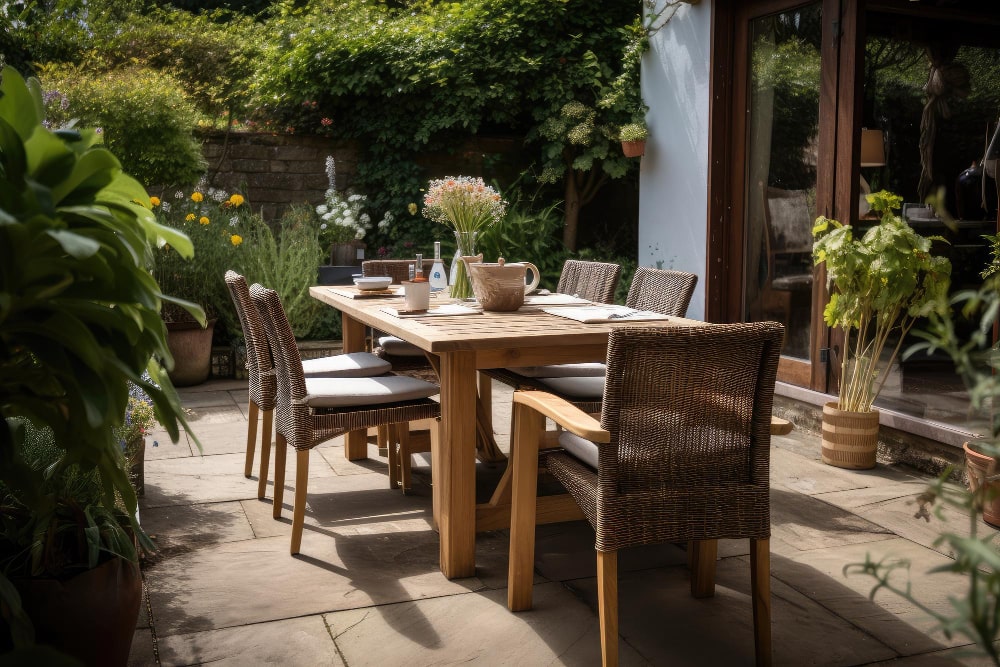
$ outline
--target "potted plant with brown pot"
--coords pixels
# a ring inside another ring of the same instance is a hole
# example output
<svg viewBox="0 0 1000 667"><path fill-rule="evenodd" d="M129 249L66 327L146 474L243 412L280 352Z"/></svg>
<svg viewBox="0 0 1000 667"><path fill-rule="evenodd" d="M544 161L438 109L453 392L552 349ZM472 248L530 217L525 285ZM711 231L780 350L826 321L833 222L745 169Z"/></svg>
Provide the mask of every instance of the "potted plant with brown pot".
<svg viewBox="0 0 1000 667"><path fill-rule="evenodd" d="M941 304L950 284L950 261L931 254L931 243L940 237L922 237L894 213L901 207L902 198L886 191L867 195L867 201L881 219L856 239L851 226L820 216L815 223L813 254L815 264L826 266L830 298L824 310L824 320L828 326L841 328L845 334L844 347L840 355L840 382L838 400L826 403L823 412L822 461L836 467L863 469L875 467L879 419L878 411L873 405L908 333L916 321Z"/></svg>
<svg viewBox="0 0 1000 667"><path fill-rule="evenodd" d="M0 651L10 664L56 664L55 651L71 654L87 664L125 665L135 627L141 594L136 543L145 549L153 546L139 527L136 496L126 473L118 435L128 408L130 381L150 396L158 420L175 440L185 417L164 369L172 364L160 311L164 296L145 264L155 245L166 243L188 257L192 244L183 234L157 224L143 186L123 173L118 160L102 146L100 133L89 130L50 130L43 126L41 94L37 80L26 81L11 67L0 73L0 273L0 517ZM193 314L204 321L199 308Z"/></svg>
<svg viewBox="0 0 1000 667"><path fill-rule="evenodd" d="M623 152L626 157L640 157L644 155L646 141L648 137L648 129L644 122L634 122L621 126L619 135L622 145Z"/></svg>

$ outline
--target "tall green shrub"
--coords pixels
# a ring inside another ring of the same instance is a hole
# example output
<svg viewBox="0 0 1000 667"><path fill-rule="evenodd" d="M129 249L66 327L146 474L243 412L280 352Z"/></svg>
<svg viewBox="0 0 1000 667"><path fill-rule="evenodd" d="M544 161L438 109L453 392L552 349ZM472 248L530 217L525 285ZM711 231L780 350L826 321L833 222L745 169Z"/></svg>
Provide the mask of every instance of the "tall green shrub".
<svg viewBox="0 0 1000 667"><path fill-rule="evenodd" d="M198 117L194 107L184 95L178 81L168 74L148 68L132 68L102 73L87 72L72 66L46 67L42 75L48 92L48 119L56 128L76 119L80 124L101 127L108 148L118 156L126 170L146 186L161 184L181 185L195 183L207 167L199 143L192 133Z"/></svg>

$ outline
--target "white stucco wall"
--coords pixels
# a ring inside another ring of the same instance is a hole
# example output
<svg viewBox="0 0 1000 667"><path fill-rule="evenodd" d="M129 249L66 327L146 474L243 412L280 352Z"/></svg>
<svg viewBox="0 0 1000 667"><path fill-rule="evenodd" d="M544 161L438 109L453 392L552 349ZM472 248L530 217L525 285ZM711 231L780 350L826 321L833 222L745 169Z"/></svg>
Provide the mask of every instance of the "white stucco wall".
<svg viewBox="0 0 1000 667"><path fill-rule="evenodd" d="M682 5L667 24L651 37L651 45L642 62L641 83L643 98L650 109L647 118L650 134L640 170L639 241L638 258L640 266L658 266L697 273L699 281L688 311L688 317L703 319L705 311L704 279L706 271L707 199L711 18L711 1L703 0L699 5Z"/></svg>

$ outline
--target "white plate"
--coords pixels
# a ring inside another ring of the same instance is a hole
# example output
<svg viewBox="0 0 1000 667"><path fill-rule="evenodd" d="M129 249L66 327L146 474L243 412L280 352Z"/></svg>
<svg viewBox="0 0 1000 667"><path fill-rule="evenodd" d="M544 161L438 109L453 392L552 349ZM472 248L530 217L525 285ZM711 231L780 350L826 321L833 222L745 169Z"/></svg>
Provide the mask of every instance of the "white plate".
<svg viewBox="0 0 1000 667"><path fill-rule="evenodd" d="M357 287L362 290L377 290L386 289L391 283L391 278L387 277L362 277L358 278L354 278L354 282Z"/></svg>

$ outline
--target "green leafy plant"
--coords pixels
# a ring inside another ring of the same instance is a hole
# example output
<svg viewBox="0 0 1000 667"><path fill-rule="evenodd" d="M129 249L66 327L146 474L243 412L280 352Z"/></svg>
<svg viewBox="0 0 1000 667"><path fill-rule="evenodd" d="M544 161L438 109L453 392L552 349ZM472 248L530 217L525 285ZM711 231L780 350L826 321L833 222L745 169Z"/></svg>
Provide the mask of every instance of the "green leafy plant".
<svg viewBox="0 0 1000 667"><path fill-rule="evenodd" d="M172 364L160 311L161 302L175 298L165 295L147 270L146 261L154 246L168 243L186 256L193 252L189 238L158 223L147 205L148 195L139 183L122 172L119 161L100 143L100 135L91 130L50 130L44 126L41 90L37 80L25 81L13 68L4 68L0 85L0 410L6 423L0 428L0 483L22 508L0 525L0 556L4 569L0 582L0 595L16 617L18 611L6 576L55 574L49 564L77 562L79 554L55 556L49 536L64 532L65 480L72 467L98 480L88 525L100 532L107 516L128 527L144 548L153 548L136 521L136 495L123 469L116 430L122 426L128 405L130 381L152 400L157 419L175 440L185 417L164 369ZM24 421L50 430L57 457L43 468L31 458L25 444ZM131 561L137 558L131 543L119 542L114 551ZM29 643L21 623L15 623L14 645ZM95 553L90 547L83 553L86 567L94 562ZM31 535L30 549L24 549L23 537ZM204 318L197 306L189 305L198 317Z"/></svg>
<svg viewBox="0 0 1000 667"><path fill-rule="evenodd" d="M931 243L940 237L921 237L893 212L901 205L901 197L882 191L867 196L871 209L881 215L881 221L855 240L851 226L820 216L815 223L813 254L815 265L825 265L831 290L830 299L824 310L824 320L828 326L843 328L845 339L839 395L839 409L847 411L869 412L885 380L884 370L895 360L905 337L919 318L927 316L942 303L941 297L948 292L951 267L947 258L930 255ZM882 360L883 349L894 335L898 339L887 360Z"/></svg>
<svg viewBox="0 0 1000 667"><path fill-rule="evenodd" d="M257 282L277 291L296 338L310 338L319 335L335 338L339 333L340 325L334 311L309 295L308 287L316 283L317 269L325 252L319 242L317 218L309 206L291 207L283 216L274 230L268 225L259 225L252 229L243 246L242 270L249 283Z"/></svg>
<svg viewBox="0 0 1000 667"><path fill-rule="evenodd" d="M68 125L72 121L101 128L108 148L120 158L125 169L146 186L195 183L204 172L206 165L200 146L193 133L197 118L194 106L184 95L179 82L167 73L153 69L129 67L109 72L95 72L68 65L44 67L42 76L48 90L48 120L56 127Z"/></svg>
<svg viewBox="0 0 1000 667"><path fill-rule="evenodd" d="M621 141L628 142L645 141L648 137L648 129L644 123L629 123L621 127L619 133L619 137Z"/></svg>
<svg viewBox="0 0 1000 667"><path fill-rule="evenodd" d="M210 319L218 318L223 324L219 337L238 335L241 330L231 299L222 277L228 269L242 270L245 262L243 258L253 231L267 225L255 214L243 196L237 193L230 194L219 189L197 187L191 191L179 190L168 196L151 198L152 208L161 224L184 232L193 244L195 252L194 257L185 257L168 244L153 253L153 272L163 289L187 301L198 304ZM168 302L163 308L163 317L167 322L191 321L191 315L183 308Z"/></svg>

